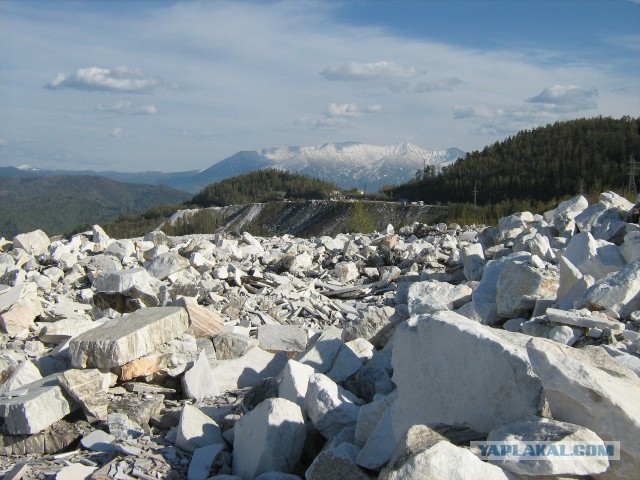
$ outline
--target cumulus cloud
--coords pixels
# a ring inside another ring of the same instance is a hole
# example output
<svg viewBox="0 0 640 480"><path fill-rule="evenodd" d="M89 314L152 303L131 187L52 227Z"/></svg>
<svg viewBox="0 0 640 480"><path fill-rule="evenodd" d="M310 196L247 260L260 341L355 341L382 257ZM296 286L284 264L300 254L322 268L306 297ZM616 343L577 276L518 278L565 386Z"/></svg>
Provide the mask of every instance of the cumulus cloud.
<svg viewBox="0 0 640 480"><path fill-rule="evenodd" d="M134 115L154 115L158 113L157 108L153 105L143 105L135 108L131 101L123 101L121 100L109 105L105 105L101 103L97 106L97 111L103 112L123 114Z"/></svg>
<svg viewBox="0 0 640 480"><path fill-rule="evenodd" d="M116 93L149 93L160 86L165 85L159 78L146 75L141 69L119 66L111 69L107 68L95 67L80 68L77 72L68 74L60 73L50 82L44 86L50 89L62 89L67 88L72 89L92 91L104 91Z"/></svg>
<svg viewBox="0 0 640 480"><path fill-rule="evenodd" d="M300 118L294 122L294 125L300 126L312 129L319 129L323 128L330 129L335 129L342 127L349 126L348 118L353 118L368 114L374 114L382 111L382 105L373 105L361 107L356 103L329 103L326 114L320 116L312 117L305 116Z"/></svg>
<svg viewBox="0 0 640 480"><path fill-rule="evenodd" d="M457 105L453 107L453 115L455 119L476 118L487 118L485 119L493 118L504 115L504 110L498 109L493 109L481 104L476 105Z"/></svg>
<svg viewBox="0 0 640 480"><path fill-rule="evenodd" d="M392 62L384 61L371 63L365 63L351 62L345 65L332 66L320 72L321 75L330 80L355 81L360 81L399 78L408 78L416 76L418 72L414 67L406 67Z"/></svg>
<svg viewBox="0 0 640 480"><path fill-rule="evenodd" d="M541 104L550 109L561 111L572 112L596 108L597 104L596 98L598 95L598 89L588 89L575 85L553 85L544 89L540 94L527 100L527 102L535 104Z"/></svg>
<svg viewBox="0 0 640 480"><path fill-rule="evenodd" d="M112 137L117 138L123 137L124 133L123 129L119 127L117 127L111 131L109 135Z"/></svg>

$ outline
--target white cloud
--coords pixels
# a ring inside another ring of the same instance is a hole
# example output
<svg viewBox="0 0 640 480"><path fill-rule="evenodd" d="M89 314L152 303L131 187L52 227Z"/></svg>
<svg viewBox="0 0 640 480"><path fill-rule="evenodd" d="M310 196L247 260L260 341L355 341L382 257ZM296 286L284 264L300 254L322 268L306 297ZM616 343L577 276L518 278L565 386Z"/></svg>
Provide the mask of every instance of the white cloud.
<svg viewBox="0 0 640 480"><path fill-rule="evenodd" d="M415 93L429 92L446 91L452 91L454 87L458 86L464 83L462 80L456 77L449 77L429 82L419 82L413 87L412 91Z"/></svg>
<svg viewBox="0 0 640 480"><path fill-rule="evenodd" d="M157 108L153 105L143 105L135 108L131 101L125 101L121 100L109 105L107 105L100 103L96 110L102 112L135 115L154 115L158 113Z"/></svg>
<svg viewBox="0 0 640 480"><path fill-rule="evenodd" d="M365 63L351 62L345 65L332 66L320 72L321 75L330 80L357 81L373 80L397 78L408 78L416 76L418 72L414 67L406 67L392 62L382 61L373 63Z"/></svg>
<svg viewBox="0 0 640 480"><path fill-rule="evenodd" d="M334 103L330 103L328 107L328 116L333 117L357 117L369 113L376 113L381 111L382 109L381 105L373 105L362 108L355 103L346 103L342 104Z"/></svg>
<svg viewBox="0 0 640 480"><path fill-rule="evenodd" d="M574 112L596 108L597 104L596 97L598 97L598 90L594 89L588 89L575 85L555 85L546 88L538 95L527 100L528 103L541 104L551 110Z"/></svg>
<svg viewBox="0 0 640 480"><path fill-rule="evenodd" d="M297 126L303 127L314 130L317 129L335 129L349 125L345 119L341 117L332 117L328 116L314 117L303 116L292 123Z"/></svg>
<svg viewBox="0 0 640 480"><path fill-rule="evenodd" d="M109 135L112 137L117 138L123 137L124 136L124 132L122 128L118 127L111 131Z"/></svg>
<svg viewBox="0 0 640 480"><path fill-rule="evenodd" d="M59 73L53 80L45 86L50 89L61 89L65 88L92 91L104 91L118 93L149 93L164 83L156 77L147 76L141 69L119 66L112 69L97 67L80 68L76 73L68 74Z"/></svg>
<svg viewBox="0 0 640 480"><path fill-rule="evenodd" d="M504 111L500 109L493 109L481 104L476 105L455 105L453 108L453 114L455 119L476 118L495 118L504 115Z"/></svg>

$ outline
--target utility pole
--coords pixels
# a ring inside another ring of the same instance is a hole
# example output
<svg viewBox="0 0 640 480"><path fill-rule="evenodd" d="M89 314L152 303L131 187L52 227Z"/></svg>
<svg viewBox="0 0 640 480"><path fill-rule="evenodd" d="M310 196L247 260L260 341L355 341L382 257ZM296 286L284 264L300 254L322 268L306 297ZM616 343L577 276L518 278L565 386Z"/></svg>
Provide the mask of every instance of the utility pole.
<svg viewBox="0 0 640 480"><path fill-rule="evenodd" d="M628 163L629 165L629 181L628 188L629 194L633 196L634 198L637 197L637 190L635 181L636 171L636 163L635 159L632 154Z"/></svg>
<svg viewBox="0 0 640 480"><path fill-rule="evenodd" d="M478 191L477 187L477 183L478 182L474 183L473 193L474 201L474 206L478 205L477 204L477 195Z"/></svg>

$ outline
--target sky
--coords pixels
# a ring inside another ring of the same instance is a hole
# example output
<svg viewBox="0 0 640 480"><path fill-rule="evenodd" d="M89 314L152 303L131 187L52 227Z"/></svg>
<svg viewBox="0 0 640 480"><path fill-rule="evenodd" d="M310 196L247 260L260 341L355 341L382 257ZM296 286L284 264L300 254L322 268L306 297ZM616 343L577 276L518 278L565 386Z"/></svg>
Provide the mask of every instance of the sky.
<svg viewBox="0 0 640 480"><path fill-rule="evenodd" d="M521 131L561 120L598 116L640 116L640 0L415 0L290 1L0 0L0 165L76 170L179 171L204 169L238 151L283 146L319 146L329 142L352 141L380 145L408 142L430 149L460 148L466 151L476 150Z"/></svg>

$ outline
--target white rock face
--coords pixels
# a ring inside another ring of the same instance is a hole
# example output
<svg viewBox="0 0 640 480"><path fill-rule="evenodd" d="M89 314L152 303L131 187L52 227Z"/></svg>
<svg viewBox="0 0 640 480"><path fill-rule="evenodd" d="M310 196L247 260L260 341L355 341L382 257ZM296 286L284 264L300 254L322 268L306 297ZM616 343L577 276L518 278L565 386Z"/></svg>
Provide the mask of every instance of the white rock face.
<svg viewBox="0 0 640 480"><path fill-rule="evenodd" d="M344 343L359 338L363 338L368 340L372 343L378 345L380 340L381 332L391 324L390 318L395 314L395 309L388 306L379 307L372 306L358 311L358 318L345 323L343 327L341 338Z"/></svg>
<svg viewBox="0 0 640 480"><path fill-rule="evenodd" d="M501 271L505 268L507 264L517 260L524 261L531 259L531 254L526 252L520 252L505 256L497 260L490 260L485 266L483 273L483 277L481 281L473 292L472 297L474 309L481 323L487 325L494 325L500 318L497 312L496 296L497 294L497 284Z"/></svg>
<svg viewBox="0 0 640 480"><path fill-rule="evenodd" d="M416 315L426 313L433 313L442 310L452 310L461 306L471 300L472 289L466 285L452 285L446 282L430 281L412 283L409 288L407 302L410 315Z"/></svg>
<svg viewBox="0 0 640 480"><path fill-rule="evenodd" d="M398 439L413 425L440 423L452 425L467 425L479 432L488 432L496 426L538 412L542 385L531 369L525 347L528 337L515 333L489 328L452 312L440 312L433 315L414 317L399 327L396 332L392 362L394 370L393 380L398 388L398 397L393 408L394 433Z"/></svg>
<svg viewBox="0 0 640 480"><path fill-rule="evenodd" d="M351 262L340 262L336 264L333 272L335 277L341 282L348 282L357 279L359 276L359 272L357 267L355 263Z"/></svg>
<svg viewBox="0 0 640 480"><path fill-rule="evenodd" d="M189 260L174 252L169 252L159 255L153 259L147 268L149 274L154 277L161 280L165 279L171 275L184 269L189 267Z"/></svg>
<svg viewBox="0 0 640 480"><path fill-rule="evenodd" d="M326 373L331 367L343 344L341 340L342 333L340 329L333 327L329 327L322 332L316 343L312 345L295 357L298 362L310 366L320 373Z"/></svg>
<svg viewBox="0 0 640 480"><path fill-rule="evenodd" d="M634 261L640 257L640 231L635 231L627 233L625 236L623 244L620 247L620 251L625 260L629 263Z"/></svg>
<svg viewBox="0 0 640 480"><path fill-rule="evenodd" d="M213 370L218 387L221 391L232 390L256 385L265 378L270 377L277 377L282 371L287 361L286 355L282 354L275 355L265 351L257 347L253 347L248 349L242 357L236 359L226 360L218 360Z"/></svg>
<svg viewBox="0 0 640 480"><path fill-rule="evenodd" d="M0 314L0 329L11 336L17 336L22 334L32 326L36 317L42 313L42 304L35 291L28 288L24 291L19 285L12 287L20 289L15 294L22 296L18 300L11 304L5 311Z"/></svg>
<svg viewBox="0 0 640 480"><path fill-rule="evenodd" d="M182 379L183 392L186 397L194 399L199 402L206 398L214 397L220 393L217 386L213 369L211 367L205 351L201 350L198 359L195 363L192 368L186 371Z"/></svg>
<svg viewBox="0 0 640 480"><path fill-rule="evenodd" d="M290 473L300 458L306 435L306 429L301 409L297 404L281 398L271 398L262 402L252 411L240 418L234 427L233 474L246 479L252 479L265 472L276 471L286 473Z"/></svg>
<svg viewBox="0 0 640 480"><path fill-rule="evenodd" d="M89 369L83 370L71 369L64 372L59 376L59 380L65 392L79 404L81 405L87 418L90 422L107 420L107 409L109 400L104 386L105 380L103 374L96 369Z"/></svg>
<svg viewBox="0 0 640 480"><path fill-rule="evenodd" d="M4 425L7 432L12 435L21 435L39 433L77 408L64 394L56 375L52 375L23 386L19 390L15 390L11 396L0 397L0 415L4 420Z"/></svg>
<svg viewBox="0 0 640 480"><path fill-rule="evenodd" d="M508 442L513 445L522 442L552 442L551 445L558 445L572 442L599 446L604 449L604 442L595 433L588 429L578 425L540 417L533 416L500 426L490 432L487 439L488 442ZM525 458L517 458L505 460L499 459L491 459L490 462L504 469L517 474L528 475L593 475L605 472L609 466L609 461L607 457L589 456L575 457L571 459L548 456L537 459ZM524 450L524 445L520 448Z"/></svg>
<svg viewBox="0 0 640 480"><path fill-rule="evenodd" d="M616 245L602 240L595 240L589 231L574 235L571 239L565 250L564 255L583 275L590 275L596 280L601 278L610 273L615 272L625 266L625 261Z"/></svg>
<svg viewBox="0 0 640 480"><path fill-rule="evenodd" d="M497 314L504 318L516 318L524 316L533 310L536 300L544 297L555 296L558 286L558 280L539 271L527 262L515 261L506 264L500 273L496 287L496 306Z"/></svg>
<svg viewBox="0 0 640 480"><path fill-rule="evenodd" d="M416 425L405 434L399 443L388 465L378 478L382 480L402 480L415 479L448 480L452 479L461 480L508 480L512 478L499 467L482 461L467 449L456 446L423 425Z"/></svg>
<svg viewBox="0 0 640 480"><path fill-rule="evenodd" d="M141 287L148 286L152 279L144 268L139 267L130 269L102 272L96 279L93 285L98 292L122 292L136 286Z"/></svg>
<svg viewBox="0 0 640 480"><path fill-rule="evenodd" d="M151 352L163 344L182 335L188 329L188 317L186 311L179 307L157 307L139 310L127 317L116 318L107 322L72 339L69 344L72 367L77 368L111 368L123 365Z"/></svg>
<svg viewBox="0 0 640 480"><path fill-rule="evenodd" d="M347 427L355 427L361 402L354 394L344 389L323 374L315 374L310 377L304 404L305 411L314 425L326 439L331 439L343 429Z"/></svg>
<svg viewBox="0 0 640 480"><path fill-rule="evenodd" d="M302 364L294 360L289 360L285 366L279 386L278 396L286 399L295 403L302 408L304 407L304 400L306 395L309 379L315 372L313 368L307 365Z"/></svg>
<svg viewBox="0 0 640 480"><path fill-rule="evenodd" d="M630 370L617 363L607 354L599 350L582 351L558 344L549 340L534 338L529 341L527 350L533 369L541 381L554 418L560 421L581 425L590 429L605 441L620 441L621 451L621 460L612 462L607 473L612 478L633 478L640 467L640 444L637 440L640 435L640 404L637 400L640 396L640 379Z"/></svg>
<svg viewBox="0 0 640 480"><path fill-rule="evenodd" d="M387 408L374 429L371 433L366 443L362 448L356 460L357 464L365 468L372 470L380 470L389 460L395 449L397 441L393 431L393 420L391 408Z"/></svg>
<svg viewBox="0 0 640 480"><path fill-rule="evenodd" d="M560 325L562 326L557 326L551 329L549 333L549 339L565 345L573 345L583 334L582 330L574 327L575 328L565 325Z"/></svg>
<svg viewBox="0 0 640 480"><path fill-rule="evenodd" d="M342 345L333 363L331 369L325 374L330 378L337 383L343 382L357 372L365 362L372 358L375 351L375 347L371 343L364 339L360 338L348 342Z"/></svg>
<svg viewBox="0 0 640 480"><path fill-rule="evenodd" d="M554 226L559 230L561 234L567 233L569 234L573 234L575 227L574 218L589 206L586 198L581 195L560 203L554 212L552 221Z"/></svg>
<svg viewBox="0 0 640 480"><path fill-rule="evenodd" d="M640 310L640 258L622 268L617 272L609 275L596 282L586 293L586 303L587 307L593 310L611 310L617 312L621 318L628 318L631 313L636 310Z"/></svg>
<svg viewBox="0 0 640 480"><path fill-rule="evenodd" d="M194 406L186 404L181 412L180 419L177 431L176 446L188 452L192 452L197 448L215 444L225 444L222 434L218 425L213 419Z"/></svg>
<svg viewBox="0 0 640 480"><path fill-rule="evenodd" d="M461 251L461 259L463 263L463 272L466 279L470 281L477 281L481 280L485 263L486 263L483 249L481 244L477 243L472 244L464 247Z"/></svg>
<svg viewBox="0 0 640 480"><path fill-rule="evenodd" d="M14 237L13 242L14 248L20 248L24 250L29 254L35 256L40 255L46 252L50 244L50 239L44 231L40 230L35 230L35 231L23 234L20 234Z"/></svg>
<svg viewBox="0 0 640 480"><path fill-rule="evenodd" d="M258 327L258 340L260 348L273 351L300 352L306 348L308 339L307 334L302 328L294 325L277 325L262 325Z"/></svg>
<svg viewBox="0 0 640 480"><path fill-rule="evenodd" d="M30 361L23 361L13 369L4 383L0 387L0 393L7 391L8 392L19 389L20 387L42 379L42 375L36 366ZM10 369L6 370L8 371L3 372L5 376Z"/></svg>

